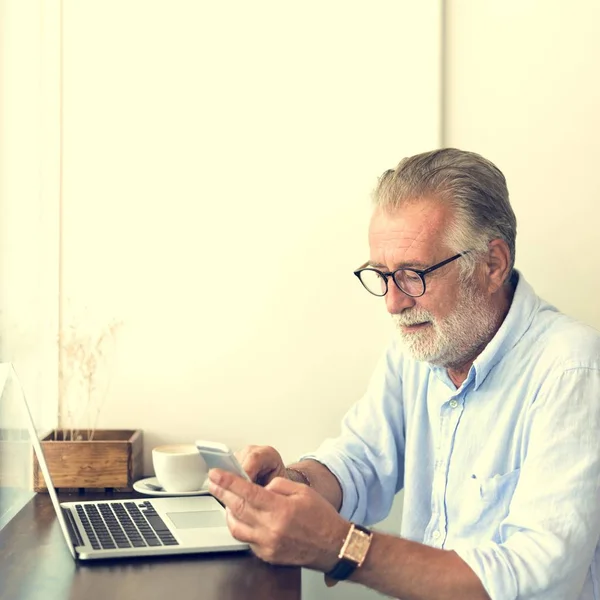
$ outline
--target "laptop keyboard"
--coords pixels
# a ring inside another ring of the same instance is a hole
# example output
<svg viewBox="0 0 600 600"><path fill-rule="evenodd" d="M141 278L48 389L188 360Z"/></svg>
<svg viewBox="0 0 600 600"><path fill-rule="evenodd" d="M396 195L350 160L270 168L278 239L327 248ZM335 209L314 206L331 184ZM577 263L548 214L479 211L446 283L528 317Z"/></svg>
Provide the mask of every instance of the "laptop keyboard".
<svg viewBox="0 0 600 600"><path fill-rule="evenodd" d="M126 502L96 503L76 504L75 508L91 544L94 549L136 548L144 547L174 546L179 544L149 501L140 503L129 501Z"/></svg>

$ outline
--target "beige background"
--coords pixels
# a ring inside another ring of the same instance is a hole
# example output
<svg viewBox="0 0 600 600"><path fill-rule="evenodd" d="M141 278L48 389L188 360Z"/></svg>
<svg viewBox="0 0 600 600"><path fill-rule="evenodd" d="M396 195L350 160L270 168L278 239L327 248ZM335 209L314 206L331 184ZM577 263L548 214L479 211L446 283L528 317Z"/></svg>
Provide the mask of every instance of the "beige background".
<svg viewBox="0 0 600 600"><path fill-rule="evenodd" d="M360 396L390 331L383 304L365 293L351 272L369 256L366 240L370 191L380 173L406 155L436 146L439 132L439 8L437 2L412 3L389 1L378 4L306 1L301 7L278 2L214 3L105 2L91 10L89 2L64 1L62 282L61 295L63 324L84 322L99 329L114 319L121 320L108 397L98 423L105 427L132 427L144 429L147 470L153 444L202 438L223 441L236 449L249 443L272 444L290 461L336 431L345 409Z"/></svg>
<svg viewBox="0 0 600 600"><path fill-rule="evenodd" d="M60 112L60 16L58 0L0 0L0 361L13 361L25 384L44 427L50 428L56 420L57 374L57 342L59 298ZM20 426L20 412L6 402L0 405L3 426Z"/></svg>
<svg viewBox="0 0 600 600"><path fill-rule="evenodd" d="M97 423L103 427L139 427L145 432L147 472L152 445L204 437L240 447L248 443L272 443L289 460L337 432L340 416L360 395L390 331L384 306L361 289L351 271L367 257L368 195L379 174L406 155L446 144L476 151L495 161L506 175L519 224L517 264L540 294L567 312L600 328L597 230L600 80L600 5L594 0L446 0L303 3L301 7L274 1L216 3L185 1L0 0L0 227L1 359L16 362L43 425L54 424L57 404L57 328L73 326L94 336L115 320L121 322L101 384L111 383ZM315 573L304 574L305 597L369 598L377 595L349 584L326 590ZM383 527L398 531L400 501ZM1 406L3 427L14 414Z"/></svg>

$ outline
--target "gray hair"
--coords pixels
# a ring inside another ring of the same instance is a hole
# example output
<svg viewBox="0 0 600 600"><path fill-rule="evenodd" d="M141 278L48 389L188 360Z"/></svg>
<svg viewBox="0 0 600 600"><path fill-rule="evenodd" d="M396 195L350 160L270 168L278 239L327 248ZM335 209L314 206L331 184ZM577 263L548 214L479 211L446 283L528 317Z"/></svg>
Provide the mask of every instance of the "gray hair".
<svg viewBox="0 0 600 600"><path fill-rule="evenodd" d="M410 202L414 202L424 199L435 199L448 204L454 209L455 219L449 228L447 242L457 252L471 251L459 261L462 277L466 279L473 274L478 258L488 251L488 243L494 239L503 239L507 244L510 251L509 279L515 263L516 218L511 206L505 177L493 163L477 154L452 148L444 148L404 158L396 167L383 173L373 193L373 202L375 206L391 212Z"/></svg>

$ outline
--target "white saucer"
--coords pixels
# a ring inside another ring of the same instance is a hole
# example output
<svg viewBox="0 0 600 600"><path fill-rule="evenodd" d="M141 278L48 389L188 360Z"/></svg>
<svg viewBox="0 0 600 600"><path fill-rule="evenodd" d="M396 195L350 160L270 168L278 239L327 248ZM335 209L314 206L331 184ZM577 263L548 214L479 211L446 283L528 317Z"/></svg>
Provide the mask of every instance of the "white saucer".
<svg viewBox="0 0 600 600"><path fill-rule="evenodd" d="M161 485L156 477L148 477L134 482L133 486L134 490L145 495L156 496L184 496L207 495L209 494L207 481L206 481L201 489L196 491L180 492L171 492L154 490L146 486L146 483L157 486Z"/></svg>

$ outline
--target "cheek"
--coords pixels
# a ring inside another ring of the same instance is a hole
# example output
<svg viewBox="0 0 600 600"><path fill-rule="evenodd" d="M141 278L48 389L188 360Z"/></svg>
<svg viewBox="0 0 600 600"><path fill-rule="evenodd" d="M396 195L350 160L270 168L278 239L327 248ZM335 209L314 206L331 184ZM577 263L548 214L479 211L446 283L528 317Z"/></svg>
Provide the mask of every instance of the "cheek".
<svg viewBox="0 0 600 600"><path fill-rule="evenodd" d="M451 292L446 292L439 295L437 294L428 297L428 292L424 297L420 298L421 302L418 302L417 306L427 311L437 320L443 320L454 311L457 303L456 291Z"/></svg>

